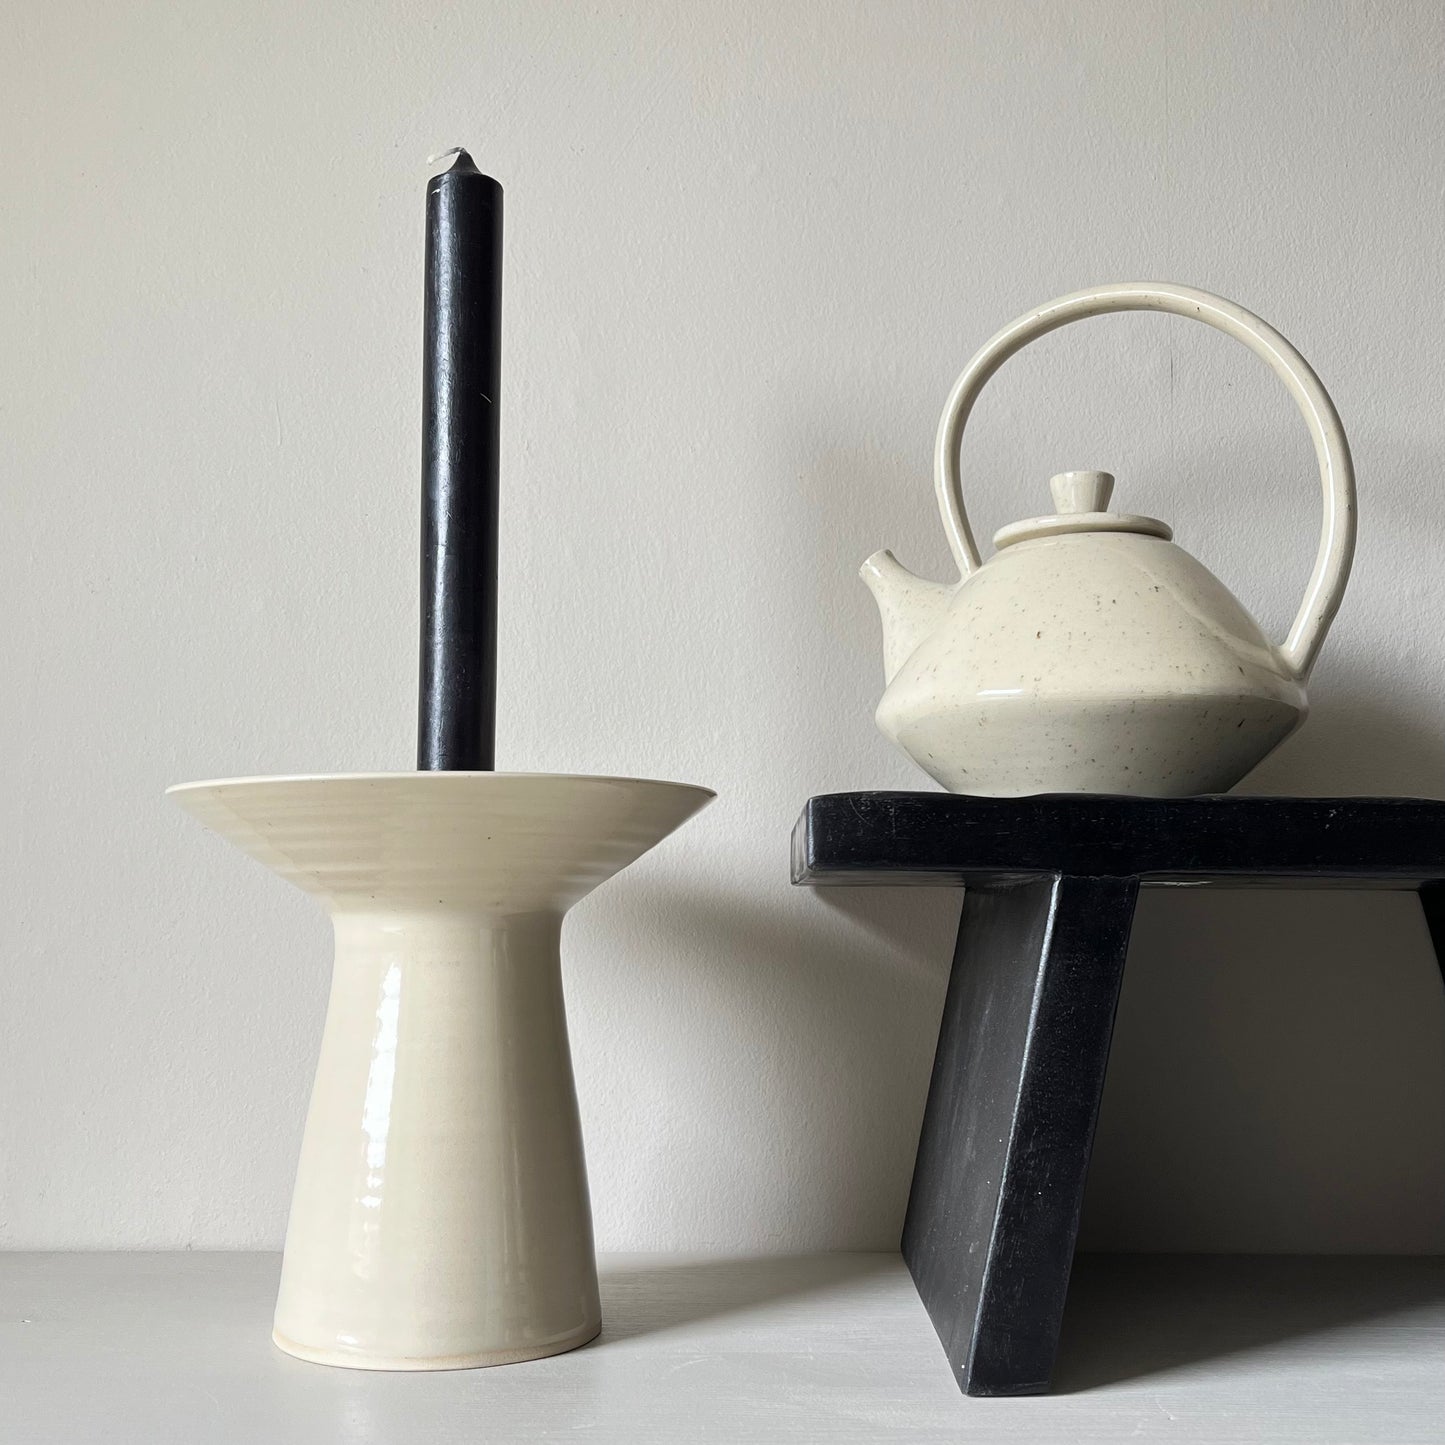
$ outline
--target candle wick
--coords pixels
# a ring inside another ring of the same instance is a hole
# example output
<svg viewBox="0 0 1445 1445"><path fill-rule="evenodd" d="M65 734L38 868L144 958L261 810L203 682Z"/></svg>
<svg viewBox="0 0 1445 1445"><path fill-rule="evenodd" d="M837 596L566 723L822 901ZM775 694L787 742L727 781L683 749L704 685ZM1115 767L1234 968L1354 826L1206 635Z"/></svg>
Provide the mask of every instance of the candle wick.
<svg viewBox="0 0 1445 1445"><path fill-rule="evenodd" d="M456 162L450 169L454 170L476 172L476 166L465 147L457 146L432 155L428 157L428 164L432 165L452 157L457 157Z"/></svg>

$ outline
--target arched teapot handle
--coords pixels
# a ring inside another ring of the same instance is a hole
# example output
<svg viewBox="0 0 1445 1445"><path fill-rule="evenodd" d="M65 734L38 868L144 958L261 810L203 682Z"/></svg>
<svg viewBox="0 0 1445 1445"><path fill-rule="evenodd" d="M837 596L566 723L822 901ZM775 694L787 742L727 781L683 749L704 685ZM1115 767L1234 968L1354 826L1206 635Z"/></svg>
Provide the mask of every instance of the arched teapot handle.
<svg viewBox="0 0 1445 1445"><path fill-rule="evenodd" d="M1310 365L1283 336L1258 317L1230 301L1194 288L1146 282L1113 284L1072 293L1034 309L997 333L973 358L953 386L940 421L935 450L935 483L939 506L953 555L964 578L981 563L962 497L959 467L961 441L967 419L982 389L1004 362L1030 342L1070 322L1101 314L1124 311L1157 311L1203 321L1237 340L1261 357L1285 384L1309 427L1320 469L1324 503L1321 541L1305 596L1280 653L1296 679L1306 681L1340 601L1354 557L1356 506L1353 466L1346 438L1333 403Z"/></svg>

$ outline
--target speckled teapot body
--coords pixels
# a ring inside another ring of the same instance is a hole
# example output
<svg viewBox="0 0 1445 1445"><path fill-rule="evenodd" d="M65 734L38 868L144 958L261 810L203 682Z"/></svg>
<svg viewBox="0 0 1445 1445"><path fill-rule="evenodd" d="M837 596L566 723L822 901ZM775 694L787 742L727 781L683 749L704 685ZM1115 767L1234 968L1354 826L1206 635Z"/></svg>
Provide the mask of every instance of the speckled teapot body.
<svg viewBox="0 0 1445 1445"><path fill-rule="evenodd" d="M994 796L1066 791L1178 797L1227 790L1300 724L1306 713L1305 682L1344 589L1354 545L1354 482L1348 447L1331 401L1307 364L1277 332L1231 302L1186 288L1140 282L1077 293L1028 314L987 343L956 383L939 429L935 471L940 507L962 578L956 584L929 583L910 574L885 550L861 568L883 615L887 686L877 711L878 725L912 760L950 791ZM1051 481L1056 512L1003 527L987 564L980 560L962 502L957 460L964 424L979 391L1007 357L1038 336L1081 317L1119 310L1160 310L1204 320L1247 344L1276 370L1299 403L1314 436L1325 499L1325 520L1318 557L1303 604L1285 644L1274 646L1224 584L1174 541L1169 527L1156 519L1108 511L1114 478L1103 472L1064 472Z"/></svg>

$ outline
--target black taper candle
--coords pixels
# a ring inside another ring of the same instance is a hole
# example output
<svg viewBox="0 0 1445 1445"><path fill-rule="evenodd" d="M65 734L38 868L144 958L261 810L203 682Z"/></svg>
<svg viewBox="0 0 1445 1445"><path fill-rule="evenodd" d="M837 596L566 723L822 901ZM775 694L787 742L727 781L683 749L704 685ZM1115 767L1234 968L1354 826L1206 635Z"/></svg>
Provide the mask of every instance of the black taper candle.
<svg viewBox="0 0 1445 1445"><path fill-rule="evenodd" d="M417 764L419 770L491 770L494 764L496 676L500 342L503 191L496 179L480 174L466 150L459 151L453 166L428 182L426 207L420 683Z"/></svg>

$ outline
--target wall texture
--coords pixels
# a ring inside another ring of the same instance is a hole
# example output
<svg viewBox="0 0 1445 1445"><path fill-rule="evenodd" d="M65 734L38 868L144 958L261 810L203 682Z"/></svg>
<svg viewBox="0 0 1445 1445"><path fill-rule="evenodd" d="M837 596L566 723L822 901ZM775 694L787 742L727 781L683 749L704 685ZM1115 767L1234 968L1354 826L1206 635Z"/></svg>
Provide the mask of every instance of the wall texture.
<svg viewBox="0 0 1445 1445"><path fill-rule="evenodd" d="M1032 303L1098 280L1170 278L1224 292L1272 319L1317 364L1351 432L1362 489L1361 545L1352 589L1315 679L1310 723L1246 788L1445 795L1445 523L1441 232L1445 139L1445 9L1420 3L760 3L78 3L11 6L0 68L0 487L0 1245L275 1246L280 1239L324 999L328 934L319 914L162 801L168 781L240 773L410 767L415 677L422 202L427 154L464 141L508 188L500 761L508 769L625 772L707 782L722 795L710 812L572 918L568 985L600 1243L641 1247L887 1247L897 1239L959 900L952 894L791 890L786 835L807 794L856 786L929 786L872 728L881 664L876 616L854 569L878 545L936 576L947 569L929 478L932 433L948 386L977 343ZM1404 895L1150 894L1139 918L1087 1213L1089 1242L1147 1248L1445 1250L1445 1000L1412 899ZM1307 439L1284 393L1243 350L1187 322L1119 316L1057 333L1008 366L984 399L967 445L980 533L1042 508L1051 471L1109 467L1124 508L1163 516L1277 633L1292 615L1315 549L1318 499Z"/></svg>

